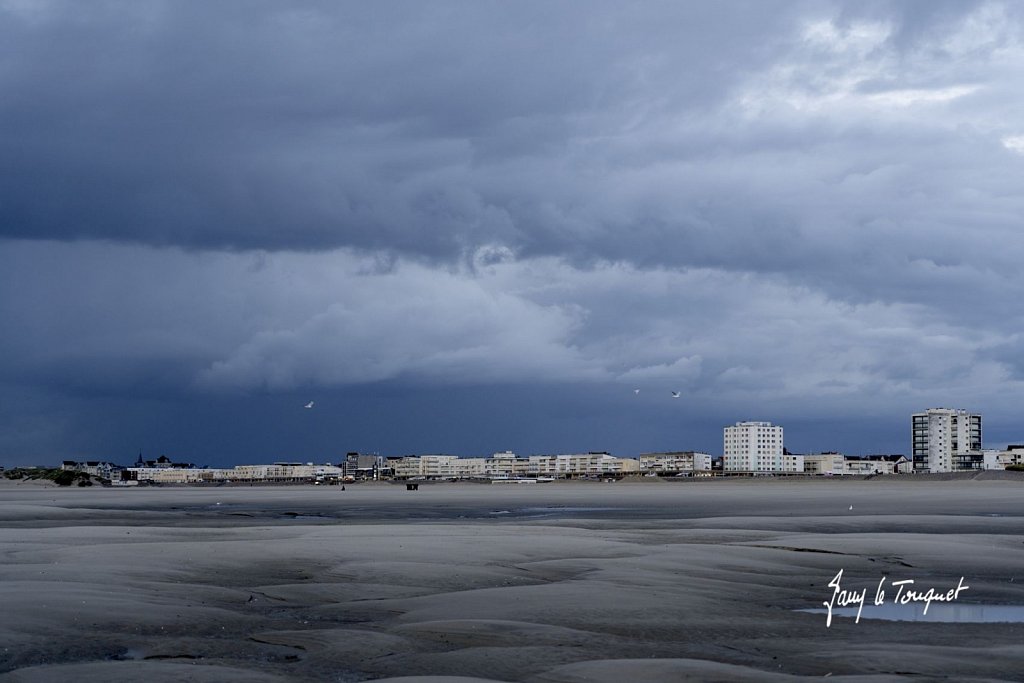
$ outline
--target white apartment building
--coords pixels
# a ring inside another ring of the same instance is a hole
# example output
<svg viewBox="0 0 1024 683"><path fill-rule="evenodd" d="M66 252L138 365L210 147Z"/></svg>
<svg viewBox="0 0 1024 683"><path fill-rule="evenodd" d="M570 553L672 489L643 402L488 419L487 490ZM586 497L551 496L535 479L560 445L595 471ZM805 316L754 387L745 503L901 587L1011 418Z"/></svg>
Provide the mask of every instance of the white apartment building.
<svg viewBox="0 0 1024 683"><path fill-rule="evenodd" d="M529 472L538 476L561 478L572 478L584 476L619 475L638 472L639 466L638 461L631 458L618 458L604 452L591 452L584 454L568 454L529 456Z"/></svg>
<svg viewBox="0 0 1024 683"><path fill-rule="evenodd" d="M454 477L457 467L458 456L439 454L437 455L423 455L419 456L419 460L421 469L420 473L424 476L435 478L443 478Z"/></svg>
<svg viewBox="0 0 1024 683"><path fill-rule="evenodd" d="M439 478L448 478L456 476L458 457L453 455L420 455L400 458L394 462L394 475L398 478L424 477Z"/></svg>
<svg viewBox="0 0 1024 683"><path fill-rule="evenodd" d="M131 479L139 481L147 481L157 483L177 484L196 483L203 481L201 474L203 470L183 468L156 468L144 467L138 468L126 468L126 472Z"/></svg>
<svg viewBox="0 0 1024 683"><path fill-rule="evenodd" d="M741 422L724 428L723 468L725 472L776 473L802 473L804 469L803 456L784 454L782 426L773 426L770 422L751 421Z"/></svg>
<svg viewBox="0 0 1024 683"><path fill-rule="evenodd" d="M265 481L268 477L268 471L271 465L236 465L233 469L230 477L232 480L247 481Z"/></svg>
<svg viewBox="0 0 1024 683"><path fill-rule="evenodd" d="M684 452L666 452L646 453L639 455L639 468L641 472L670 475L699 472L710 472L712 459L710 454L691 451Z"/></svg>
<svg viewBox="0 0 1024 683"><path fill-rule="evenodd" d="M399 479L407 479L413 477L422 477L429 476L436 477L441 476L450 477L455 467L456 456L409 456L402 458L396 458L391 462L394 469L394 476Z"/></svg>
<svg viewBox="0 0 1024 683"><path fill-rule="evenodd" d="M488 459L481 457L475 457L471 458L459 458L454 465L457 477L477 479L485 478L487 474L487 465Z"/></svg>
<svg viewBox="0 0 1024 683"><path fill-rule="evenodd" d="M948 472L983 468L984 458L982 454L982 419L980 414L974 414L962 409L933 408L921 413L912 414L912 457L914 472Z"/></svg>
<svg viewBox="0 0 1024 683"><path fill-rule="evenodd" d="M630 458L617 458L606 453L566 454L562 455L535 455L528 458L507 451L494 454L487 458L459 458L455 456L409 456L390 460L396 479L417 477L440 478L472 478L515 479L537 477L549 477L570 478L582 476L621 475L638 472L638 461Z"/></svg>
<svg viewBox="0 0 1024 683"><path fill-rule="evenodd" d="M530 474L530 460L526 458L521 458L511 451L495 452L490 458L485 459L484 466L484 475L488 477L508 478L525 477Z"/></svg>

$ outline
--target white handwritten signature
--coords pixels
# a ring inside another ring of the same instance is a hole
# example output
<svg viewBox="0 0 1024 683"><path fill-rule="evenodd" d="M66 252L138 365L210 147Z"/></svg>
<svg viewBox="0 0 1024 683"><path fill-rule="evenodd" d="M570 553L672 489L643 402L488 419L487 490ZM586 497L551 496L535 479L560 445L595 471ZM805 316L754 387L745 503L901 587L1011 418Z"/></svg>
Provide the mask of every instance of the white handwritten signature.
<svg viewBox="0 0 1024 683"><path fill-rule="evenodd" d="M889 584L897 590L893 600L893 604L904 605L916 602L925 602L924 613L926 615L932 602L951 602L957 600L962 591L969 589L964 583L964 577L960 577L957 586L946 591L930 588L926 591L909 587L916 583L911 579L893 581ZM833 591L831 599L823 604L827 609L826 627L830 627L834 608L858 605L855 623L859 623L867 596L867 587L860 590L847 590L840 587L844 570L841 569L828 585ZM878 583L875 593L873 604L877 606L885 604L886 596L885 586L888 577L883 576Z"/></svg>

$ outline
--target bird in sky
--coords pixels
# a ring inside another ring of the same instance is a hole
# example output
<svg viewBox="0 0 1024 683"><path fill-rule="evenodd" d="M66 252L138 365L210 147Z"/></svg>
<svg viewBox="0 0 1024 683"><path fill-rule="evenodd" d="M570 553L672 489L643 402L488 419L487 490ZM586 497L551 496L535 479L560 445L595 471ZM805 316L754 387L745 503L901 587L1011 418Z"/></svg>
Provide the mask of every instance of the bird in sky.
<svg viewBox="0 0 1024 683"><path fill-rule="evenodd" d="M314 405L314 401L310 401L303 407L307 409L312 409Z"/></svg>
<svg viewBox="0 0 1024 683"><path fill-rule="evenodd" d="M680 398L680 392L676 391L673 391L671 392L672 398Z"/></svg>
<svg viewBox="0 0 1024 683"><path fill-rule="evenodd" d="M633 390L634 392L634 394L639 394L641 389L637 388Z"/></svg>

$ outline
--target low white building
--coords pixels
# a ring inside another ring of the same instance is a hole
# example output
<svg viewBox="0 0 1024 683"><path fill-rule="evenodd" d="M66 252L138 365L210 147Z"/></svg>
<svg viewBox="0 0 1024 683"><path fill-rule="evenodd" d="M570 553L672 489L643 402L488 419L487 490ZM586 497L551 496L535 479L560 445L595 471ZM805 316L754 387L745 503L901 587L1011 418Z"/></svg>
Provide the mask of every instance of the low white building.
<svg viewBox="0 0 1024 683"><path fill-rule="evenodd" d="M689 474L710 472L712 459L710 454L692 451L684 451L682 452L664 452L644 453L639 456L639 472L644 473L651 473L663 475Z"/></svg>
<svg viewBox="0 0 1024 683"><path fill-rule="evenodd" d="M617 476L637 472L639 467L637 460L626 458L617 458L607 453L597 453L550 455L536 455L525 458L505 450L486 458L459 458L455 456L411 456L388 459L397 479L406 479L415 477L438 478L469 478L518 479L542 477L565 478L608 475Z"/></svg>
<svg viewBox="0 0 1024 683"><path fill-rule="evenodd" d="M130 467L125 469L129 479L145 482L176 484L195 483L202 481L201 474L204 470L200 469L156 467Z"/></svg>
<svg viewBox="0 0 1024 683"><path fill-rule="evenodd" d="M484 462L484 476L494 478L518 478L531 476L531 459L519 457L511 451L496 452Z"/></svg>
<svg viewBox="0 0 1024 683"><path fill-rule="evenodd" d="M485 458L460 458L454 455L421 455L387 459L396 479L422 478L443 479L483 477L485 473Z"/></svg>
<svg viewBox="0 0 1024 683"><path fill-rule="evenodd" d="M886 461L869 460L858 458L847 458L845 464L845 473L852 475L894 474L893 463Z"/></svg>
<svg viewBox="0 0 1024 683"><path fill-rule="evenodd" d="M985 449L982 451L983 463L983 469L988 470L1001 470L1005 469L1008 458L1004 457L1004 451L997 449Z"/></svg>
<svg viewBox="0 0 1024 683"><path fill-rule="evenodd" d="M425 455L419 456L420 470L420 475L430 478L451 478L455 476L457 456L451 455L438 454L436 455Z"/></svg>
<svg viewBox="0 0 1024 683"><path fill-rule="evenodd" d="M242 478L238 476L236 468L203 468L196 470L199 476L199 480L203 482L224 482L241 480Z"/></svg>
<svg viewBox="0 0 1024 683"><path fill-rule="evenodd" d="M995 469L1000 470L1005 469L1010 466L1024 466L1024 445L1010 445L1005 449L987 449L982 451L983 465L983 469Z"/></svg>
<svg viewBox="0 0 1024 683"><path fill-rule="evenodd" d="M263 481L267 479L269 465L238 465L231 469L228 478L232 480L249 481Z"/></svg>
<svg viewBox="0 0 1024 683"><path fill-rule="evenodd" d="M845 464L845 456L839 453L829 452L830 453L810 454L803 455L804 471L807 474L823 476L838 476L846 473Z"/></svg>
<svg viewBox="0 0 1024 683"><path fill-rule="evenodd" d="M486 464L488 459L481 457L473 457L469 458L459 458L455 464L456 477L460 478L477 479L485 478L487 475L487 468Z"/></svg>
<svg viewBox="0 0 1024 683"><path fill-rule="evenodd" d="M861 475L911 473L913 464L911 460L901 455L868 455L864 456L846 456L844 466L846 474L857 474Z"/></svg>
<svg viewBox="0 0 1024 683"><path fill-rule="evenodd" d="M900 455L876 455L852 456L829 452L830 453L808 454L803 456L806 474L823 476L861 475L907 473L912 473L912 461L904 456Z"/></svg>
<svg viewBox="0 0 1024 683"><path fill-rule="evenodd" d="M616 476L639 472L639 461L629 458L618 458L604 452L590 452L585 454L567 454L531 456L529 471L536 472L537 476L560 478L572 478L609 475Z"/></svg>
<svg viewBox="0 0 1024 683"><path fill-rule="evenodd" d="M305 483L342 478L343 468L330 465L317 465L313 463L295 463L279 462L268 465L239 465L232 468L156 467L126 467L127 478L142 482L183 484L207 482L250 482Z"/></svg>
<svg viewBox="0 0 1024 683"><path fill-rule="evenodd" d="M419 456L406 456L397 458L389 458L388 461L393 472L393 476L397 479L402 479L422 476L420 460Z"/></svg>

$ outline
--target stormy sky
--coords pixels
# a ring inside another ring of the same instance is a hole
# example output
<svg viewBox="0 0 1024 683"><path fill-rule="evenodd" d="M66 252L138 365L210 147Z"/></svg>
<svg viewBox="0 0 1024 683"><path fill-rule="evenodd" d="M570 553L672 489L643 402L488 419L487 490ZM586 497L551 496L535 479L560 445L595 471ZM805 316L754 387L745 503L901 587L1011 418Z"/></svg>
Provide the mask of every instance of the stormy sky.
<svg viewBox="0 0 1024 683"><path fill-rule="evenodd" d="M0 1L0 464L47 463L66 458L132 461L139 453L211 465L280 460L335 461L346 452L483 454L508 449L525 454L606 450L620 456L665 449L722 452L722 427L742 419L782 423L790 451L909 452L909 414L938 405L982 412L986 447L1024 441L1019 407L1024 401L1024 8L1013 2L485 2Z"/></svg>

